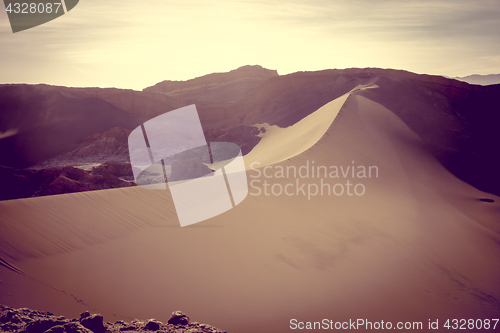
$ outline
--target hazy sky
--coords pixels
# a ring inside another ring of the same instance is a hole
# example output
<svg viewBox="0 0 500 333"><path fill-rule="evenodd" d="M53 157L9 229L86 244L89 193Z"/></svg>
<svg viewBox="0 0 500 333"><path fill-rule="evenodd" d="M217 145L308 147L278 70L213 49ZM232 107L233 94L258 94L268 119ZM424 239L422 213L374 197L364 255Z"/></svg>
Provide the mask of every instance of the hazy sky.
<svg viewBox="0 0 500 333"><path fill-rule="evenodd" d="M114 87L140 89L166 79L183 80L210 73L227 71L248 64L258 64L285 74L298 71L354 67L375 67L404 69L416 72L452 76L500 73L500 0L352 0L346 1L324 0L251 1L163 0L82 0L70 13L43 25L13 35L2 1L0 8L0 83L45 83L57 85Z"/></svg>

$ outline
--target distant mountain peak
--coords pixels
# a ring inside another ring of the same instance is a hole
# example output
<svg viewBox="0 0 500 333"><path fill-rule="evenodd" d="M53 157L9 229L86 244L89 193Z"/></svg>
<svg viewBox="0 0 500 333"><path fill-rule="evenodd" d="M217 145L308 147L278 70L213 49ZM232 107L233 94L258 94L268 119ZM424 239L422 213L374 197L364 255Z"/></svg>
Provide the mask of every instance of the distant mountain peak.
<svg viewBox="0 0 500 333"><path fill-rule="evenodd" d="M175 81L167 80L160 82L153 86L143 89L143 91L159 93L169 96L173 96L188 100L207 102L234 102L242 99L262 83L268 79L279 75L277 70L270 70L258 65L246 65L227 72L209 74L185 81Z"/></svg>
<svg viewBox="0 0 500 333"><path fill-rule="evenodd" d="M499 84L500 84L500 74L490 74L486 75L472 74L474 75L470 75L463 77L455 77L454 79L466 82L470 84L484 85Z"/></svg>
<svg viewBox="0 0 500 333"><path fill-rule="evenodd" d="M277 71L278 70L273 70L267 69L259 65L244 65L228 72L228 73L241 72L252 72L256 74L258 74L262 73L267 74L271 73L273 77L274 76L279 75Z"/></svg>

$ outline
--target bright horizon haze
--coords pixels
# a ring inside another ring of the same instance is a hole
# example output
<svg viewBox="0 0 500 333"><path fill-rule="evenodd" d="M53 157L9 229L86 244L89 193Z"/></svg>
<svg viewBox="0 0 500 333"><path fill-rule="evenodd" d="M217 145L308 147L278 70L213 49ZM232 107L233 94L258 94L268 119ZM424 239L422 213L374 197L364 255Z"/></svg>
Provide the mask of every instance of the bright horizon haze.
<svg viewBox="0 0 500 333"><path fill-rule="evenodd" d="M265 2L261 1L219 1L211 4L201 0L187 1L165 1L153 0L146 3L128 0L115 1L82 0L70 13L40 26L13 34L6 14L4 5L0 5L0 83L40 83L78 87L114 87L140 90L163 80L185 80L215 72L225 72L246 65L258 65L277 70L280 75L301 71L310 71L334 68L371 67L402 69L414 72L454 77L475 74L500 74L500 2L496 0L481 0L476 2L443 0L436 1L356 0L347 2L323 0Z"/></svg>

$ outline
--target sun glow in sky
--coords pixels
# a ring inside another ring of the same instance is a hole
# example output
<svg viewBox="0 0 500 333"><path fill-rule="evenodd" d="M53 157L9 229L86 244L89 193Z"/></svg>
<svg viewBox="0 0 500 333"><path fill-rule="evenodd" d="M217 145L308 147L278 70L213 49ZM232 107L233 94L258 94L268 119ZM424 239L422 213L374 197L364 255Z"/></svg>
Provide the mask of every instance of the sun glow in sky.
<svg viewBox="0 0 500 333"><path fill-rule="evenodd" d="M145 1L119 0L82 0L71 12L53 21L31 29L13 34L3 5L0 6L0 83L44 83L56 85L112 87L140 89L164 80L184 80L210 73L228 71L244 65L258 64L283 74L332 68L367 67L396 68L415 72L453 76L500 73L500 0L437 0L433 1L411 0L354 0L346 1L324 0L257 1L155 0Z"/></svg>

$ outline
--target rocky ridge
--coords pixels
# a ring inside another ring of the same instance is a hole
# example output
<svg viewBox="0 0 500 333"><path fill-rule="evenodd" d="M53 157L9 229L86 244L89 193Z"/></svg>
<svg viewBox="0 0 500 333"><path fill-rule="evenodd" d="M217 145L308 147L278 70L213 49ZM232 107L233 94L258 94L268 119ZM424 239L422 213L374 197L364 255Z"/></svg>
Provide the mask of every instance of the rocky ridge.
<svg viewBox="0 0 500 333"><path fill-rule="evenodd" d="M277 70L270 70L256 65L254 66L244 66L226 73L215 73L206 75L186 81L174 81L166 80L144 89L142 91L158 93L173 97L199 102L214 102L218 103L225 102L235 102L242 99L266 80L270 78L278 75Z"/></svg>
<svg viewBox="0 0 500 333"><path fill-rule="evenodd" d="M174 333L227 333L207 324L201 324L196 322L192 322L188 316L180 311L174 311L166 324L154 319L142 320L135 319L131 322L117 321L115 323L105 322L103 316L86 312L82 313L79 318L67 319L62 316L57 316L49 312L43 312L26 308L16 309L6 306L0 304L0 332L7 332L30 333L107 333L130 332L151 332Z"/></svg>

